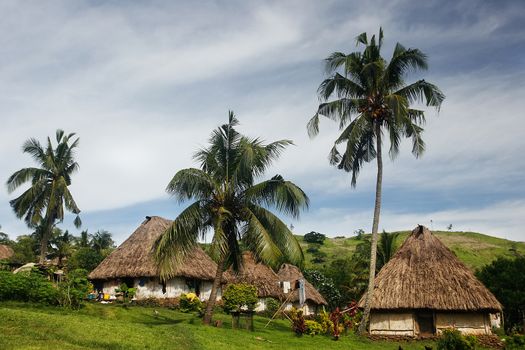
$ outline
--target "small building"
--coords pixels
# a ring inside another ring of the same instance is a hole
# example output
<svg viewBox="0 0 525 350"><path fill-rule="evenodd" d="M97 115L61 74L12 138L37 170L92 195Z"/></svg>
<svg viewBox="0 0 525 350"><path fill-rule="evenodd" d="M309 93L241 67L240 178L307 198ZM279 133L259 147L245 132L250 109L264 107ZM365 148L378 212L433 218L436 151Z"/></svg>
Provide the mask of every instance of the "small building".
<svg viewBox="0 0 525 350"><path fill-rule="evenodd" d="M10 246L6 245L0 244L0 260L7 260L13 256L14 255L14 251L13 250Z"/></svg>
<svg viewBox="0 0 525 350"><path fill-rule="evenodd" d="M216 263L198 246L194 250L175 271L175 277L164 282L159 277L159 270L155 263L152 253L153 246L157 238L163 234L173 221L156 216L148 217L135 231L132 235L99 264L88 276L98 290L111 295L115 294L115 290L123 283L137 289L136 299L157 298L172 298L179 297L182 293L194 292L203 300L208 300L217 267Z"/></svg>
<svg viewBox="0 0 525 350"><path fill-rule="evenodd" d="M307 281L298 267L290 264L283 264L279 270L278 274L287 304L284 309L290 310L293 306L303 310L303 314L309 315L318 313L322 307L327 305L326 301L316 288ZM304 302L301 304L302 299L300 294L302 289L304 289Z"/></svg>
<svg viewBox="0 0 525 350"><path fill-rule="evenodd" d="M500 314L503 308L494 296L455 255L436 237L426 227L418 226L412 232L389 262L384 266L376 276L374 293L371 303L370 323L369 330L371 334L401 336L422 337L440 334L445 328L454 328L465 334L491 334L491 314ZM359 302L359 307L364 307L366 293Z"/></svg>
<svg viewBox="0 0 525 350"><path fill-rule="evenodd" d="M242 263L238 271L234 272L232 268L225 272L224 279L227 284L241 283L245 283L253 285L257 288L257 291L259 302L255 310L258 312L266 310L266 298L273 298L282 301L284 295L280 287L278 275L269 267L261 262L256 262L254 255L250 252L244 252L242 258Z"/></svg>

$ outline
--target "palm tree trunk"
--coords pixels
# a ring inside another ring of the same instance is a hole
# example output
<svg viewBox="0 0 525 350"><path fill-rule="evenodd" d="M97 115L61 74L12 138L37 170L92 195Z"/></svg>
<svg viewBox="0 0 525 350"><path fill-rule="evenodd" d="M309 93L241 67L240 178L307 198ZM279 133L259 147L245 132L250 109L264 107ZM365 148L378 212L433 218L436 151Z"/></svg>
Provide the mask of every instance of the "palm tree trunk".
<svg viewBox="0 0 525 350"><path fill-rule="evenodd" d="M383 169L381 143L381 128L379 122L376 122L375 128L377 145L376 146L377 174L375 204L372 230L371 253L370 261L369 282L368 289L365 301L364 313L358 331L359 334L365 334L366 328L369 318L371 306L371 302L373 295L375 283L376 258L377 252L378 228L380 215L381 199L382 177Z"/></svg>
<svg viewBox="0 0 525 350"><path fill-rule="evenodd" d="M207 305L205 311L203 322L206 325L210 325L212 320L213 310L216 300L218 290L220 287L224 270L224 262L225 258L221 257L217 265L216 275L215 276Z"/></svg>
<svg viewBox="0 0 525 350"><path fill-rule="evenodd" d="M51 237L52 229L53 225L51 224L45 223L44 226L40 240L40 252L39 263L44 265L47 254L47 252L49 237Z"/></svg>

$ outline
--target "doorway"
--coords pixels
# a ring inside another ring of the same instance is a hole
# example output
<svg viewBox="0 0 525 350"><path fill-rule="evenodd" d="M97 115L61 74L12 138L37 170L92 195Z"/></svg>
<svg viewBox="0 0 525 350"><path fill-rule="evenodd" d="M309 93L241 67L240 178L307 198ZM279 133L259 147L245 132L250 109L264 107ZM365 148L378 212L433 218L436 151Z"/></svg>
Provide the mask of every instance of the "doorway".
<svg viewBox="0 0 525 350"><path fill-rule="evenodd" d="M432 336L435 334L435 330L434 315L432 312L419 312L421 313L416 313L416 320L419 331L419 336Z"/></svg>

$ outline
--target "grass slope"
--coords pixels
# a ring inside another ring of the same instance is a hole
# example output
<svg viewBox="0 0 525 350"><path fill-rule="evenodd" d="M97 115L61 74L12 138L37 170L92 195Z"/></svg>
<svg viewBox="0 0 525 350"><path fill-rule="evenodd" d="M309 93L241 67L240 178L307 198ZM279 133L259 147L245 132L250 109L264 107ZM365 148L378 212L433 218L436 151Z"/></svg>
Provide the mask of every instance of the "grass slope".
<svg viewBox="0 0 525 350"><path fill-rule="evenodd" d="M373 342L367 339L354 336L344 336L338 342L324 336L311 336L296 337L291 331L288 321L278 320L272 322L268 328L263 329L268 319L256 316L255 321L255 332L230 329L230 316L221 314L215 317L224 321L223 328L202 326L200 319L188 314L166 309L156 309L160 313L156 316L153 308L135 306L127 308L111 305L90 304L78 311L19 303L0 303L0 349L6 350L15 349L177 349L313 349L389 349L396 350L400 345L405 349L423 349L425 345L435 346L433 342L426 341L397 343L393 342Z"/></svg>
<svg viewBox="0 0 525 350"><path fill-rule="evenodd" d="M520 254L525 255L525 242L515 242L478 233L472 232L464 232L434 231L433 233L450 249L456 254L460 260L473 270L478 269L494 260L499 256L508 257L514 257L513 253L510 249L515 249ZM354 237L348 238L327 238L320 250L328 255L325 262L320 265L312 262L313 255L305 251L308 245L304 240L302 236L297 236L305 252L307 268L318 268L323 265L329 265L332 260L339 259L350 258L354 251L356 246L361 242ZM409 231L401 231L396 241L398 247L402 244L409 234Z"/></svg>

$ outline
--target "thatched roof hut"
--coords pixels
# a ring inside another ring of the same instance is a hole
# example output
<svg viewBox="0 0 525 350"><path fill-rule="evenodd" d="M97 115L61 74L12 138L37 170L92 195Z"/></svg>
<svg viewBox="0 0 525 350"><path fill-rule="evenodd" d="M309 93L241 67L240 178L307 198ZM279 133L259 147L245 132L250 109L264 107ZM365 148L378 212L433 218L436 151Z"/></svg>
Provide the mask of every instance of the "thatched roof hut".
<svg viewBox="0 0 525 350"><path fill-rule="evenodd" d="M327 303L323 296L318 292L316 288L307 281L298 267L290 264L283 264L279 270L278 275L281 281L287 281L294 282L300 279L303 279L305 283L305 300L310 301L317 305L327 305ZM299 302L299 293L297 289L292 285L291 296L287 299L291 302Z"/></svg>
<svg viewBox="0 0 525 350"><path fill-rule="evenodd" d="M14 253L13 249L10 246L6 245L0 244L0 260L5 259L9 259Z"/></svg>
<svg viewBox="0 0 525 350"><path fill-rule="evenodd" d="M250 252L243 252L242 264L238 272L234 272L231 268L224 274L224 280L228 283L248 283L256 286L259 298L265 298L269 297L279 299L283 298L283 292L279 285L279 276L269 267L261 262L256 262L254 255Z"/></svg>
<svg viewBox="0 0 525 350"><path fill-rule="evenodd" d="M425 328L428 333L435 333L446 324L461 325L470 332L478 327L480 333L487 331L486 319L489 313L500 312L503 308L494 296L455 255L435 236L425 226L418 226L412 232L389 262L382 268L376 277L374 293L371 304L372 314L384 315L376 318L376 325L381 324L381 331L388 331L384 318L385 312L402 312L406 315L412 315L407 324L407 330L412 327L412 335L419 335L418 322L421 329ZM363 308L365 296L360 299L359 305ZM371 332L375 327L373 317L371 317ZM415 332L414 327L409 325L415 323ZM459 318L458 314L464 315Z"/></svg>
<svg viewBox="0 0 525 350"><path fill-rule="evenodd" d="M89 278L95 280L107 280L119 278L159 277L159 270L155 263L152 253L153 244L160 235L165 232L171 223L171 221L157 216L152 216L147 218L133 233L129 238L125 241L107 257L89 274ZM175 271L175 276L179 276L202 280L213 280L217 266L215 262L198 246Z"/></svg>

